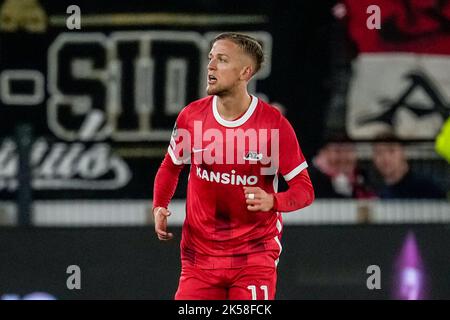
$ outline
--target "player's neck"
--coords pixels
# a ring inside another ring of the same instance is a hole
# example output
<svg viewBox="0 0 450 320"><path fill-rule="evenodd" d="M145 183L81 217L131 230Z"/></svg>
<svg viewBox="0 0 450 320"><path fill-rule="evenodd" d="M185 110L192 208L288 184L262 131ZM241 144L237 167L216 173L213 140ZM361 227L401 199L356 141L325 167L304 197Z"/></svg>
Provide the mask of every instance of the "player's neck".
<svg viewBox="0 0 450 320"><path fill-rule="evenodd" d="M245 113L251 104L252 98L246 91L239 94L230 95L224 96L218 96L217 103L217 108L220 115L224 120L231 121L236 119L240 116Z"/></svg>

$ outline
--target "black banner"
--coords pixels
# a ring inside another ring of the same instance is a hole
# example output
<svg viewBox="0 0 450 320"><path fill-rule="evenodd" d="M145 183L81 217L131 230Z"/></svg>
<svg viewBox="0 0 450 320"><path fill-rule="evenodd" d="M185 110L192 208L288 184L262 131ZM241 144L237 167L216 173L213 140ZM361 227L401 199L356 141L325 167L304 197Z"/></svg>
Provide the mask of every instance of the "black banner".
<svg viewBox="0 0 450 320"><path fill-rule="evenodd" d="M31 155L34 199L151 198L153 178L167 147L171 130L178 112L188 103L205 95L207 55L213 37L223 31L243 31L254 35L263 45L267 63L249 86L251 92L283 109L297 131L304 153L310 156L318 144L322 131L323 106L327 100L327 89L322 79L328 71L327 26L332 19L330 4L285 3L282 7L275 1L247 1L239 4L225 1L177 1L169 3L165 1L57 1L33 0L26 2L2 0L0 4L0 81L2 85L0 96L0 196L9 200L17 189L17 145L13 138L15 128L20 123L32 124L34 139Z"/></svg>

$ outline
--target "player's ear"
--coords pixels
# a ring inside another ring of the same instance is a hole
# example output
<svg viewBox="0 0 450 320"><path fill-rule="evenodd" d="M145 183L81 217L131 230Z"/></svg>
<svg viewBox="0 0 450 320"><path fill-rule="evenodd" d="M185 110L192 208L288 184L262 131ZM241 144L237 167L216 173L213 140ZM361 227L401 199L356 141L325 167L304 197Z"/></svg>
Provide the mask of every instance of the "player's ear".
<svg viewBox="0 0 450 320"><path fill-rule="evenodd" d="M250 65L246 65L242 70L241 74L241 78L244 80L249 81L253 75L253 67Z"/></svg>

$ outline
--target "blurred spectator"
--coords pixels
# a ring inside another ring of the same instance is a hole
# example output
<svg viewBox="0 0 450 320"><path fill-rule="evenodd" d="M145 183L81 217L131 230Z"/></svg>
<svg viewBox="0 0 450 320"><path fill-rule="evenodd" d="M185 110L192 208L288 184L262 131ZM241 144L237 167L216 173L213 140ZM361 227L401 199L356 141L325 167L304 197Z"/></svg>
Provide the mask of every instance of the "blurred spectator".
<svg viewBox="0 0 450 320"><path fill-rule="evenodd" d="M373 198L377 195L368 187L366 176L357 164L357 156L354 145L350 140L345 137L340 138L334 137L328 140L313 159L312 164L308 169L315 191L316 198L349 198L362 199Z"/></svg>
<svg viewBox="0 0 450 320"><path fill-rule="evenodd" d="M384 198L428 198L437 199L446 197L445 192L439 188L435 182L431 178L421 176L416 173L411 171L408 163L403 145L393 135L385 135L384 137L380 137L373 147L373 162L377 171L381 174L384 184L378 193L379 197Z"/></svg>

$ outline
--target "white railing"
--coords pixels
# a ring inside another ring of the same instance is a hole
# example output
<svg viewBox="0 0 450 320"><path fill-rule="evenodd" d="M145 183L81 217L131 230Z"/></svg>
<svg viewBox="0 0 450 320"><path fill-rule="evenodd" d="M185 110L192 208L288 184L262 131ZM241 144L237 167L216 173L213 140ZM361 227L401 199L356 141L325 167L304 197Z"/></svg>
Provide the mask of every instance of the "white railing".
<svg viewBox="0 0 450 320"><path fill-rule="evenodd" d="M283 214L283 221L285 225L319 224L353 224L364 223L387 224L410 223L450 223L450 201L422 200L388 201L372 201L360 202L353 200L325 200L321 199L315 201L310 207L294 212ZM33 205L32 221L35 226L135 226L151 224L152 220L150 212L152 201L136 200L106 200L102 201L86 200L73 200L55 201L35 201ZM0 202L0 225L15 225L17 221L16 207L13 202ZM185 215L185 200L174 200L169 207L173 214L169 219L169 225L182 225Z"/></svg>

